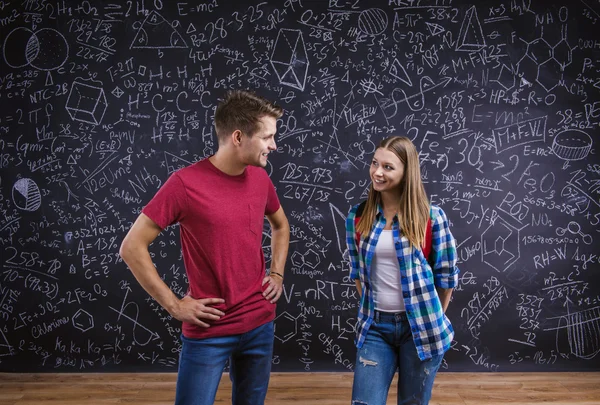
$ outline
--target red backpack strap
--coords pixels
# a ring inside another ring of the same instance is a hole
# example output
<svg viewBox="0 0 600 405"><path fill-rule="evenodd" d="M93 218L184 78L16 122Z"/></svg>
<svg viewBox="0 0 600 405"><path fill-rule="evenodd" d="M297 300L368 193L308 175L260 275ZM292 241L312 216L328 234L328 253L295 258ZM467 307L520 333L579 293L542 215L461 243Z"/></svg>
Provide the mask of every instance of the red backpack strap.
<svg viewBox="0 0 600 405"><path fill-rule="evenodd" d="M360 239L360 235L356 230L357 225L364 210L366 203L364 200L358 207L355 216L354 220L355 230L355 241L357 249L358 249Z"/></svg>
<svg viewBox="0 0 600 405"><path fill-rule="evenodd" d="M423 254L429 263L431 250L432 240L432 229L431 218L429 218L427 224L426 228L426 232L424 244L422 247Z"/></svg>

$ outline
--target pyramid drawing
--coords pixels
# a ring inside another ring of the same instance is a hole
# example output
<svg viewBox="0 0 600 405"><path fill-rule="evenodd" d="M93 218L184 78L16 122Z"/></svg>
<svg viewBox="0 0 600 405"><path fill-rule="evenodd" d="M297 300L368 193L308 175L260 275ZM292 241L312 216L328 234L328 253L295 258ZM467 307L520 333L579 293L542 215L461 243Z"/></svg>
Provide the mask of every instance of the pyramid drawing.
<svg viewBox="0 0 600 405"><path fill-rule="evenodd" d="M456 51L465 51L470 52L479 50L486 46L485 38L483 32L477 13L475 5L468 9L460 30L457 42Z"/></svg>
<svg viewBox="0 0 600 405"><path fill-rule="evenodd" d="M289 86L300 90L304 90L305 83L309 66L309 61L301 30L280 29L276 41L271 57L271 64L281 84Z"/></svg>
<svg viewBox="0 0 600 405"><path fill-rule="evenodd" d="M130 46L130 49L141 49L145 48L156 49L178 49L189 47L183 38L171 24L155 11L151 11L146 18L139 29Z"/></svg>

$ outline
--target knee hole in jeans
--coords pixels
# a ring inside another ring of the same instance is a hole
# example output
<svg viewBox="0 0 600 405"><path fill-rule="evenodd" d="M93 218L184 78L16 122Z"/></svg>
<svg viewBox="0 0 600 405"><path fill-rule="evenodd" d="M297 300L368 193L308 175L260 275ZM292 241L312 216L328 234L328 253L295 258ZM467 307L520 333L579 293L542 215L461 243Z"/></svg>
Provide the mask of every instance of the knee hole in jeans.
<svg viewBox="0 0 600 405"><path fill-rule="evenodd" d="M363 364L362 365L366 367L367 366L377 366L378 364L377 362L370 360L366 359L361 356L359 359L359 362Z"/></svg>

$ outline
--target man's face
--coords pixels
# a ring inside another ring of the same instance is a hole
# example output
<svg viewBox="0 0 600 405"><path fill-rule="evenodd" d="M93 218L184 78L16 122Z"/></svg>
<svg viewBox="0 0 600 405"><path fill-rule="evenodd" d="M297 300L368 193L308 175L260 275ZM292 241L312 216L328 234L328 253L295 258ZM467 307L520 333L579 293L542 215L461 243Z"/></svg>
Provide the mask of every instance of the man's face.
<svg viewBox="0 0 600 405"><path fill-rule="evenodd" d="M269 116L264 116L259 120L258 129L251 138L243 134L243 139L241 144L242 148L242 160L244 164L253 166L266 167L269 153L276 150L275 138L276 130L276 119Z"/></svg>

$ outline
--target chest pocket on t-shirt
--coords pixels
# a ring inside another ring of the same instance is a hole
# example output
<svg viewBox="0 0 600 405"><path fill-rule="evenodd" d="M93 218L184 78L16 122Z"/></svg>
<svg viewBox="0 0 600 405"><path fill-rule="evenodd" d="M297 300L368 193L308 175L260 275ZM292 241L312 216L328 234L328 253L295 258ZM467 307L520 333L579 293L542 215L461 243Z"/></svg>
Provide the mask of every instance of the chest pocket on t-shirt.
<svg viewBox="0 0 600 405"><path fill-rule="evenodd" d="M249 203L247 208L248 216L248 228L254 235L258 235L262 233L262 229L264 220L264 214L250 204Z"/></svg>

